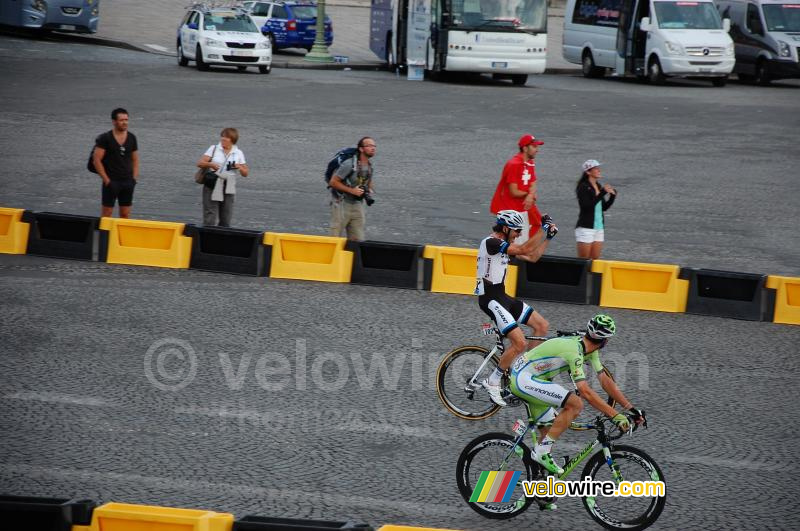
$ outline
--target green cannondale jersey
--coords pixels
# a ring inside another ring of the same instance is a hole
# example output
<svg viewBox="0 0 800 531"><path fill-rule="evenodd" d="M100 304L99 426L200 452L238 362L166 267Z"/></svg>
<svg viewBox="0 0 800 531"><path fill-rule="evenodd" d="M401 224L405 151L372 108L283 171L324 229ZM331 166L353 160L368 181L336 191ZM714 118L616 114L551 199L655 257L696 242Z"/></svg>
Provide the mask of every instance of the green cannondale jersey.
<svg viewBox="0 0 800 531"><path fill-rule="evenodd" d="M512 371L517 373L527 368L534 378L551 381L557 374L568 371L573 382L577 382L586 379L583 366L588 361L596 372L600 372L604 369L599 357L599 349L585 356L585 348L579 335L550 339L529 351L515 360Z"/></svg>

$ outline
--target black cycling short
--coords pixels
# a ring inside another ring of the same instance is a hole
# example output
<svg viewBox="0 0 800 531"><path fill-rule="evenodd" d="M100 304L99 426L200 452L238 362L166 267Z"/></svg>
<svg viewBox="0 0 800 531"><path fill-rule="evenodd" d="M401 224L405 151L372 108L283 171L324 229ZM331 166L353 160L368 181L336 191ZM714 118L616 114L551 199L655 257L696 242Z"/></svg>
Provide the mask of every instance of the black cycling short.
<svg viewBox="0 0 800 531"><path fill-rule="evenodd" d="M506 335L520 324L525 324L533 312L533 308L524 303L503 293L502 294L484 295L479 295L479 306L492 320L500 331L502 335Z"/></svg>
<svg viewBox="0 0 800 531"><path fill-rule="evenodd" d="M132 205L134 190L136 183L134 179L128 180L111 180L108 185L102 185L102 205L105 207L114 207L116 202L122 207L127 207Z"/></svg>

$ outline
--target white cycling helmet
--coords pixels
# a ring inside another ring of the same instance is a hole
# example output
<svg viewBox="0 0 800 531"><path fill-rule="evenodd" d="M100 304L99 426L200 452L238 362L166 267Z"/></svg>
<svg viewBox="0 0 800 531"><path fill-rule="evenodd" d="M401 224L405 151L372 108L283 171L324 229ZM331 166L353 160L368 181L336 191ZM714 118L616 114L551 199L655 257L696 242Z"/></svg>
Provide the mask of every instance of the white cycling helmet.
<svg viewBox="0 0 800 531"><path fill-rule="evenodd" d="M497 213L496 223L502 226L506 226L513 230L522 230L524 221L520 212L513 210L503 210Z"/></svg>

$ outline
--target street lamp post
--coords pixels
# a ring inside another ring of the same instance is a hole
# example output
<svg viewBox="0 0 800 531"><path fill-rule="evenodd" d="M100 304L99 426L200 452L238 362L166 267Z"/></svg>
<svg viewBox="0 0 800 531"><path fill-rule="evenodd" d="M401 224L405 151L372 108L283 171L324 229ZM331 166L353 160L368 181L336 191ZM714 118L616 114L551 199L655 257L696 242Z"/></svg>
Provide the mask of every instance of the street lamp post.
<svg viewBox="0 0 800 531"><path fill-rule="evenodd" d="M304 60L319 63L330 63L334 62L334 57L330 54L325 41L325 28L324 24L325 16L325 0L318 0L317 5L317 13L315 35L315 39L311 50L305 55Z"/></svg>

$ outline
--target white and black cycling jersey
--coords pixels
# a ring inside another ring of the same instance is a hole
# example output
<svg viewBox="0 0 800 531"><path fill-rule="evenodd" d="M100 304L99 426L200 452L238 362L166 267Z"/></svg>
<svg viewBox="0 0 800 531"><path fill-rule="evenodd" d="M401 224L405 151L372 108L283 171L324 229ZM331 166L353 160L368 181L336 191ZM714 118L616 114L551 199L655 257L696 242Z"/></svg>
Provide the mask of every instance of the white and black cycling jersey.
<svg viewBox="0 0 800 531"><path fill-rule="evenodd" d="M506 276L509 260L509 256L506 252L509 246L509 243L493 236L489 236L481 241L479 248L477 262L477 279L475 291L475 295L504 296L505 292L504 281Z"/></svg>

